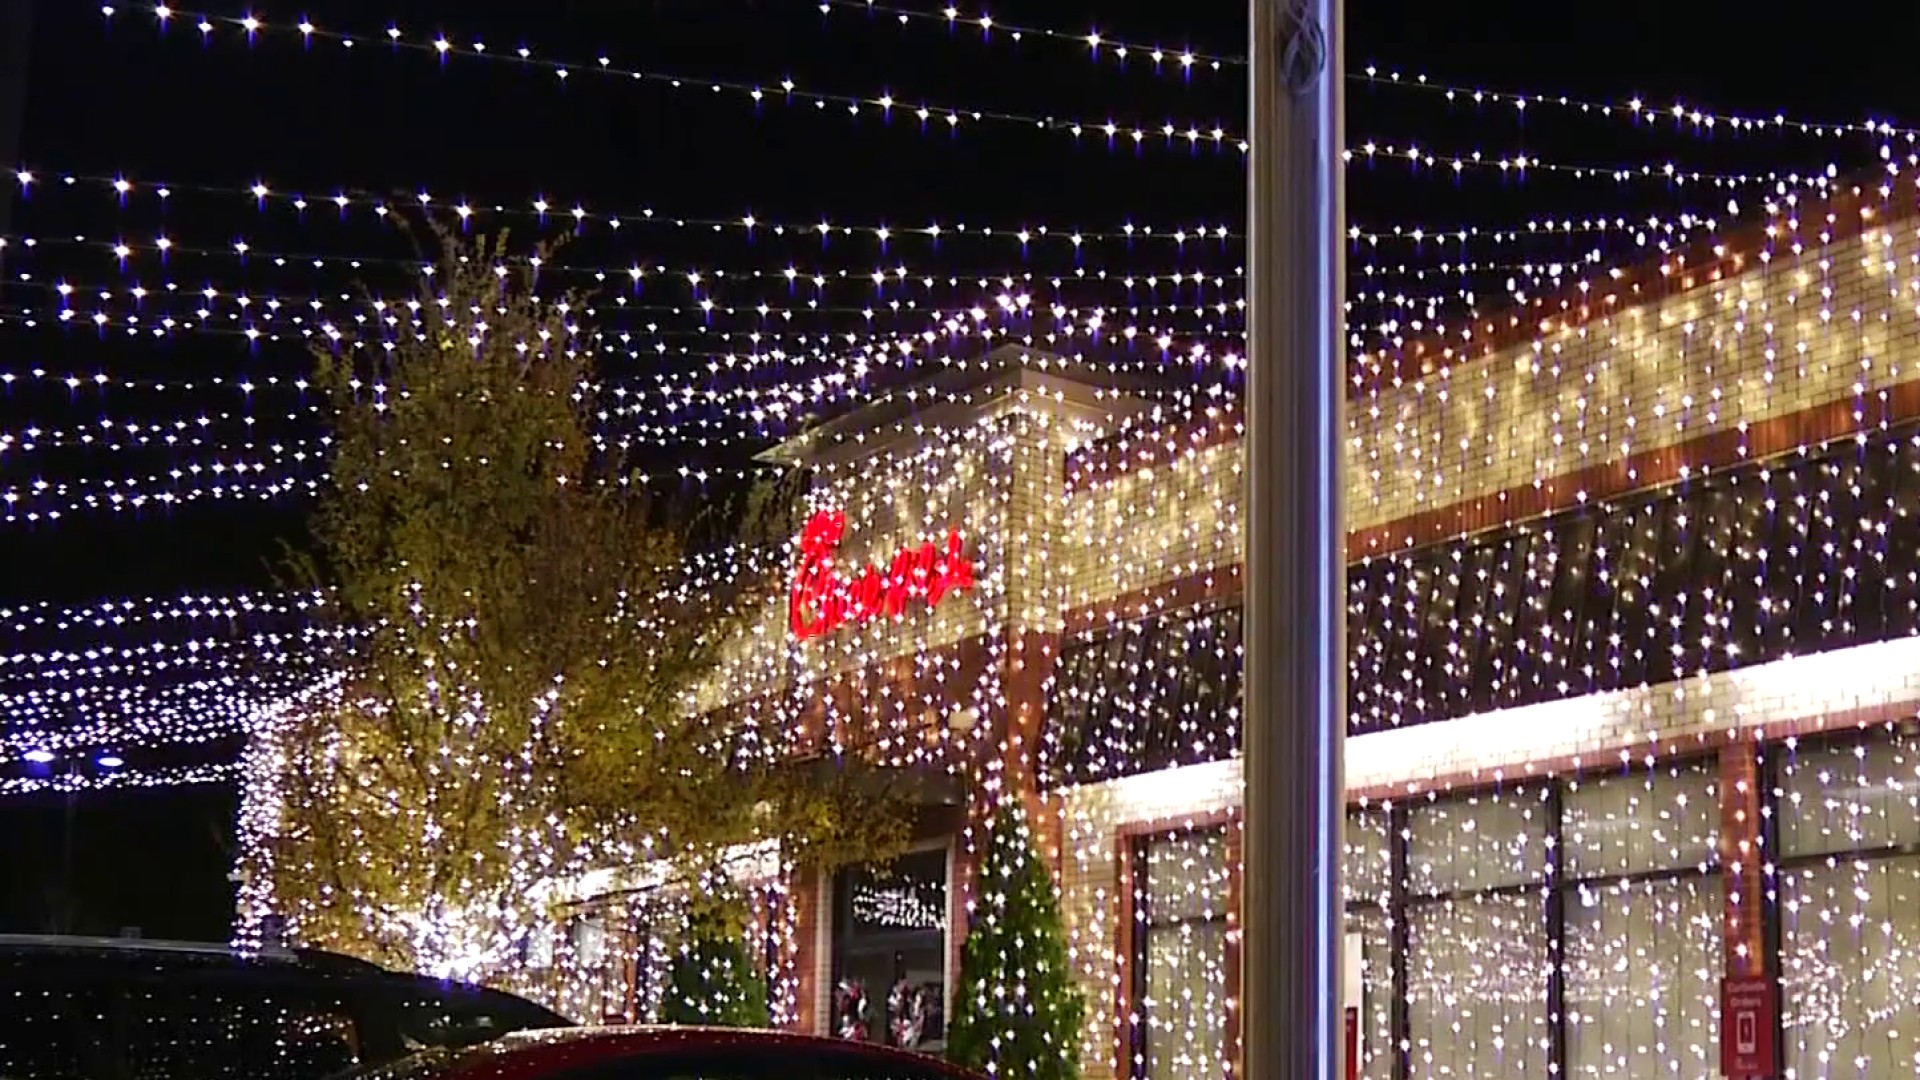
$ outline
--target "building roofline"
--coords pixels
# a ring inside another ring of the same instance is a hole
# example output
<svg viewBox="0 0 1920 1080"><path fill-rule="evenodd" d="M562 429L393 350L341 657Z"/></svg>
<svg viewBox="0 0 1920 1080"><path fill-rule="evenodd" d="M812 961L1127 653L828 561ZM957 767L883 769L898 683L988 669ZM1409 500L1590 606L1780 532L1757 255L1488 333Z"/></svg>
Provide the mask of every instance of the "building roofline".
<svg viewBox="0 0 1920 1080"><path fill-rule="evenodd" d="M948 369L885 393L878 400L855 407L759 454L755 460L792 467L812 467L873 457L916 438L911 431L887 429L910 416L922 427L949 427L988 415L1022 393L1045 399L1053 410L1092 419L1130 415L1144 410L1148 404L1133 393L1157 387L1162 381L1154 377L1107 372L1039 349L1011 343L992 349L967 366ZM874 440L861 437L867 432L887 432Z"/></svg>
<svg viewBox="0 0 1920 1080"><path fill-rule="evenodd" d="M1920 215L1920 199L1910 195L1920 182L1879 168L1838 183L1826 196L1802 200L1723 233L1600 275L1604 282L1577 281L1546 295L1473 321L1470 325L1425 335L1394 350L1362 354L1349 361L1348 401L1363 400L1383 384L1399 387L1534 341L1546 334L1570 330L1743 274L1768 261L1772 245L1816 222L1821 246L1846 241L1875 226ZM1118 431L1092 442L1068 458L1068 484L1077 487L1239 439L1244 430L1244 409L1237 403L1151 427ZM1901 182L1908 184L1909 198L1900 198Z"/></svg>

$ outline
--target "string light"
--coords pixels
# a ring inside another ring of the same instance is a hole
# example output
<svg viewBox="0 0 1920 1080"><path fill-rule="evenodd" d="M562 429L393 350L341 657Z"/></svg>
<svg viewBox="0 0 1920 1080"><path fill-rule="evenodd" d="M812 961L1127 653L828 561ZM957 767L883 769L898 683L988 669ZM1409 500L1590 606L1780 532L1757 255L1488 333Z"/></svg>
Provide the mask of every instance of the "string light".
<svg viewBox="0 0 1920 1080"><path fill-rule="evenodd" d="M962 283L973 295L945 298L941 303L909 297L883 298L863 305L789 304L777 306L756 298L743 303L699 302L659 305L634 303L623 295L584 305L578 314L604 324L595 336L602 342L647 338L662 332L661 315L674 314L714 324L712 331L717 338L721 317L738 317L763 333L776 334L783 326L856 317L870 324L900 320L928 325L920 334L992 319L1003 321L1047 312L1063 323L1072 315L1107 312L1141 319L1189 311L1198 316L1235 298L1196 295L1184 301L1143 296L1111 303L1066 301L1067 293L1048 303L1042 290L1078 287L1087 283L1002 277ZM369 319L391 327L404 318L410 325L420 317L406 302L356 298L351 294L280 295L203 287L190 289L177 283L102 285L65 282L24 282L22 288L56 295L61 306L46 312L21 306L9 316L13 322L31 327L45 321L113 326L145 324L143 332L158 335L216 318L253 340L279 340L274 325L299 326L299 338L325 332L326 324ZM1177 278L1122 278L1105 283L1123 289L1217 289L1224 295L1234 276L1180 273ZM123 298L134 302L132 312L88 311L73 305L89 300L106 301ZM195 307L179 310L159 304L163 298L194 303ZM840 332L814 330L816 336ZM646 322L628 321L629 314Z"/></svg>
<svg viewBox="0 0 1920 1080"><path fill-rule="evenodd" d="M98 601L67 609L45 600L0 607L0 631L15 634L122 629L130 626L208 621L226 625L236 620L273 619L306 616L324 602L323 594L287 592L245 592L221 595L202 594L163 598L145 597Z"/></svg>
<svg viewBox="0 0 1920 1080"><path fill-rule="evenodd" d="M1680 185L1695 183L1718 189L1731 189L1749 186L1821 186L1839 175L1839 166L1830 164L1820 172L1774 171L1763 173L1701 171L1671 162L1612 165L1550 161L1522 153L1492 156L1481 151L1437 151L1419 146L1365 140L1342 151L1347 165L1396 162L1456 176L1469 171L1490 172L1522 179L1529 171L1559 174L1578 180L1600 180L1623 184L1645 180Z"/></svg>
<svg viewBox="0 0 1920 1080"><path fill-rule="evenodd" d="M383 42L370 35L324 29L307 23L295 26L261 21L245 34L249 48L269 32L297 29L305 40L334 41L347 48L377 43L395 50L433 57L438 63L453 58L511 63L546 72L563 81L579 72L677 90L705 90L757 109L769 101L824 113L830 108L856 117L875 116L890 122L896 115L918 121L924 130L960 130L978 124L1012 126L1063 135L1075 141L1104 136L1115 152L1126 143L1138 148L1188 149L1236 147L1244 155L1244 139L1213 123L1167 122L1152 128L1110 120L1073 119L923 102L912 105L885 92L861 95L804 89L789 77L772 84L623 67L602 56L598 62L584 62L539 56L523 46L510 53L491 51L480 41L464 46L444 37L415 41L396 27L388 29ZM239 18L209 16L202 26L241 25Z"/></svg>
<svg viewBox="0 0 1920 1080"><path fill-rule="evenodd" d="M13 433L0 432L0 456L18 456L38 450L82 448L98 451L138 451L157 448L235 448L232 443L216 434L236 422L250 430L240 443L247 446L261 437L250 433L257 418L222 412L213 416L202 414L192 419L179 418L160 422L114 421L103 417L92 424L64 429L29 427ZM318 445L306 440L281 440L290 451L313 452ZM282 419L296 423L302 420L301 412L289 412ZM311 405L303 411L309 419L317 415L317 407Z"/></svg>
<svg viewBox="0 0 1920 1080"><path fill-rule="evenodd" d="M1675 103L1660 109L1637 97L1621 102L1608 102L1556 93L1510 91L1471 87L1437 80L1422 74L1404 75L1398 70L1384 71L1370 63L1347 77L1370 85L1424 91L1444 97L1448 101L1509 105L1522 112L1529 108L1551 107L1604 117L1616 117L1646 124L1670 119L1674 130L1709 135L1723 128L1736 132L1774 131L1836 138L1849 135L1865 135L1875 139L1899 138L1911 143L1920 140L1920 129L1898 126L1884 120L1826 122L1792 118L1780 111L1763 117L1734 114Z"/></svg>
<svg viewBox="0 0 1920 1080"><path fill-rule="evenodd" d="M96 774L68 772L41 777L0 777L0 796L28 795L51 792L96 791L193 785L232 784L241 774L237 763L228 762L149 770L109 770Z"/></svg>
<svg viewBox="0 0 1920 1080"><path fill-rule="evenodd" d="M795 265L735 267L631 263L623 266L552 263L542 269L563 283L626 284L638 291L650 282L687 287L696 297L695 304L718 288L738 281L771 282L790 293L797 287L810 286L819 293L845 285L878 292L888 285L916 288L930 293L961 288L984 288L995 282L1045 282L1057 288L1066 282L1133 283L1149 288L1165 284L1219 285L1244 276L1243 268L1231 264L1211 269L1199 266L1174 266L1118 270L1081 266L1064 271L1039 271L1029 268L1000 266L958 271L943 266L938 272L898 260L890 265L849 266ZM423 268L415 261L364 255L290 255L256 251L242 242L232 249L193 247L169 241L166 247L129 244L123 241L74 236L48 239L16 237L19 246L29 254L43 247L72 247L105 253L123 266L145 254L172 265L184 257L196 257L221 263L266 264L281 268L324 270L329 265L355 270L376 267L398 268L417 278ZM685 310L685 304L664 308L657 305L632 305L637 310ZM169 283L158 286L158 291L179 291L180 285ZM187 288L189 292L220 293L224 290ZM228 296L255 302L243 292Z"/></svg>
<svg viewBox="0 0 1920 1080"><path fill-rule="evenodd" d="M918 240L935 244L976 241L1015 245L1023 250L1047 246L1084 250L1165 242L1179 247L1244 241L1239 222L1160 225L1127 223L1102 229L1046 222L983 226L959 219L922 225L794 219L773 220L748 212L735 217L689 217L648 207L635 211L589 210L582 200L532 197L512 205L464 206L464 220L475 225L488 221L549 223L561 214L553 208L569 205L572 230L583 232L599 224L611 230L660 228L713 234L800 239L861 239L884 247L896 241ZM1349 238L1375 245L1391 241L1514 244L1546 236L1639 231L1673 236L1718 226L1713 216L1683 213L1671 217L1537 218L1509 226L1387 224L1349 227ZM245 199L258 208L285 206L302 213L331 203L347 221L351 210L373 211L373 220L397 225L392 199L341 193L329 197L273 190L257 200L251 189L174 181L130 182L122 172L111 176L58 173L58 182L67 189L102 189L122 208L149 194L163 204L183 194L208 195L218 200ZM1816 175L1782 181L1789 187L1824 188L1829 178ZM605 270L616 281L630 267L611 267ZM288 261L340 257L279 255Z"/></svg>
<svg viewBox="0 0 1920 1080"><path fill-rule="evenodd" d="M730 371L744 376L762 369L796 378L804 385L841 386L880 370L940 365L939 350L967 339L1021 339L1071 351L1075 341L1120 340L1137 355L1114 363L1143 370L1164 367L1174 339L1203 341L1231 333L1242 299L1235 297L1186 304L1032 308L1032 294L1023 290L1016 300L995 281L962 301L982 301L962 310L928 304L896 302L853 310L875 329L864 335L771 329L714 330L714 341L744 340L745 348L713 350L651 338L663 330L654 319L640 325L605 319L610 329L595 337L593 348L605 357L654 362L676 356L696 361L680 370L655 371L655 389L627 392L715 404L780 393L778 386L713 386L710 378ZM183 333L210 333L245 340L250 346L330 338L339 328L372 318L394 326L403 312L374 299L364 307L345 297L333 301L206 289L193 298L178 290L88 286L45 289L60 294L58 308L19 308L8 321L27 330L85 326L98 332L161 340ZM758 306L751 312L727 307L751 318L821 315L821 309ZM834 345L795 349L778 347L779 340L817 340L836 338ZM802 376L796 365L811 358L828 368ZM600 310L590 306L582 314L593 319ZM282 375L279 386L293 385L294 378ZM97 307L72 306L90 299Z"/></svg>
<svg viewBox="0 0 1920 1080"><path fill-rule="evenodd" d="M463 224L479 227L497 218L503 222L568 223L572 229L657 229L822 240L864 238L883 245L894 241L921 240L938 243L980 240L1019 245L1062 244L1075 248L1104 244L1168 242L1180 245L1235 235L1225 223L1137 224L1130 222L1098 229L1039 222L1002 225L971 223L963 219L915 224L831 221L824 215L772 219L749 210L737 215L688 215L652 208L609 211L589 200L534 194L506 204L458 204ZM254 189L170 180L129 181L123 172L108 176L60 172L54 176L62 188L92 190L113 196L115 207L132 207L149 195L162 206L183 195L207 195L223 201L245 199L257 210L285 206L301 213L334 207L337 220L362 220L369 212L376 221L395 222L395 199L355 192L350 185L331 185L328 195L272 190L256 195Z"/></svg>
<svg viewBox="0 0 1920 1080"><path fill-rule="evenodd" d="M1465 85L1370 63L1348 73L1347 78L1363 85L1428 92L1452 101L1513 106L1519 113L1531 108L1557 108L1578 114L1646 123L1671 119L1673 130L1708 135L1722 129L1738 132L1779 132L1831 137L1861 134L1876 138L1901 137L1911 142L1920 139L1920 130L1881 120L1833 122L1802 119L1777 110L1764 116L1729 113L1678 103L1659 108L1637 97L1616 103L1557 92L1504 90ZM1006 22L981 10L974 14L951 5L937 11L910 9L873 0L817 0L823 14L840 8L887 15L900 25L922 25L978 29L974 40L1018 45L1030 38L1055 44L1096 65L1110 61L1129 69L1133 61L1146 60L1155 74L1186 79L1195 69L1215 72L1247 66L1245 55L1165 46L1120 38L1104 31L1094 34Z"/></svg>
<svg viewBox="0 0 1920 1080"><path fill-rule="evenodd" d="M325 450L310 450L295 446L266 450L269 456L250 459L238 451L203 461L179 462L164 471L138 476L104 477L85 476L53 481L41 479L22 485L0 488L0 520L13 525L53 522L84 511L137 512L208 502L266 502L316 496L330 480L320 463L326 458ZM686 464L656 472L635 471L622 477L620 483L633 486L706 484L761 477L768 471L762 467Z"/></svg>
<svg viewBox="0 0 1920 1080"><path fill-rule="evenodd" d="M1501 318L1356 358L1349 401L1352 775L1368 797L1356 811L1349 881L1363 970L1365 1075L1546 1075L1560 1050L1570 1075L1697 1076L1712 1058L1714 992L1727 964L1727 899L1760 843L1780 922L1791 1055L1804 1076L1902 1068L1898 1009L1850 1002L1920 978L1908 926L1912 735L1853 714L1910 715L1920 609L1920 416L1906 340L1919 250L1911 177L1894 171L1879 190L1840 185L1830 205L1783 198L1762 235L1732 238L1710 258L1602 274ZM1233 1059L1238 670L1242 660L1233 594L1244 480L1231 382L1240 358L1218 349L1219 389L1166 402L1059 388L1114 375L1085 334L1090 362L1048 368L1054 377L899 390L873 404L880 419L784 448L785 460L825 454L807 509L844 515L847 565L871 565L928 536L963 536L977 587L804 641L791 639L785 593L773 598L700 697L773 735L764 752L843 755L962 779L982 803L1025 796L1054 813L1072 965L1093 1006L1081 1051L1096 1072L1132 1071L1112 1036L1128 1033L1146 1061L1212 1072ZM240 940L257 941L276 906L264 855L288 796L278 717L346 694L321 664L238 689L208 677L137 689L156 709L148 741L247 731ZM421 952L584 1013L609 999L606 926L554 927L544 911L510 926L529 959L484 969L508 952L466 911L420 921ZM657 855L640 843L589 848L530 825L512 879L532 897L578 888L603 919L619 907L584 884ZM794 954L825 936L789 894L759 932L779 951L779 1015L798 1018ZM26 765L47 768L126 732L97 727L36 747L9 727ZM745 553L706 567L711 580L755 580L789 568L790 551ZM861 375L847 372L779 390L792 408L851 400ZM73 716L37 690L7 691L48 732ZM1806 750L1779 737L1794 724L1855 727L1835 744ZM1762 800L1768 833L1720 834L1761 824L1728 812L1737 793ZM37 666L51 685L87 678L64 651ZM780 399L737 385L706 388L708 405ZM83 694L82 712L108 717L136 691ZM762 884L794 870L778 857L742 876ZM143 657L115 676L173 680ZM921 404L960 419L891 419ZM976 827L955 838L964 856L979 855ZM949 916L976 899L956 880ZM857 672L850 695L818 691ZM92 615L31 614L77 627ZM1746 752L1769 767L1738 778ZM1008 366L1041 367L1017 345Z"/></svg>
<svg viewBox="0 0 1920 1080"><path fill-rule="evenodd" d="M710 294L690 303L632 303L624 296L613 297L612 310L646 317L644 326L611 320L606 330L596 334L596 351L640 360L643 354L717 359L746 371L763 363L790 363L795 353L759 346L783 340L816 340L830 336L827 332L783 329L767 320L857 314L876 325L882 316L942 322L938 335L951 340L964 321L954 306L987 298L1005 314L1021 314L1032 305L1031 289L1071 290L1077 310L1105 308L1100 292L1118 293L1112 307L1135 317L1211 308L1220 316L1243 303L1243 268L1235 267L1228 272L1174 271L1164 274L1109 276L1104 272L1044 278L1031 273L915 283L931 287L927 300L894 298L863 307L818 303L777 307L764 301L719 303ZM174 280L115 286L34 280L25 274L17 287L56 294L62 306L49 312L22 306L12 317L26 324L89 322L98 328L143 326L157 336L219 319L251 342L282 340L281 320L299 326L361 318L394 319L398 312L376 297L365 315L350 315L354 300L346 293L328 301L315 292L303 296L205 284L195 289ZM1389 262L1355 264L1356 290L1348 302L1348 312L1364 312L1387 298L1364 290L1386 282L1432 280L1457 286L1459 294L1427 297L1428 306L1472 305L1477 281L1487 281L1486 292L1522 301L1531 293L1561 284L1575 269L1603 261L1597 249L1550 261L1516 263L1443 260L1429 265ZM135 311L87 310L73 305L78 299L113 300L120 293L135 303ZM715 351L661 339L676 337L751 343L752 349ZM1140 304L1132 301L1170 291L1190 293L1189 304ZM879 338L842 332L830 335L842 346L859 346ZM675 316L701 319L697 327L661 326L660 319ZM910 351L889 361L881 348L880 366L912 359ZM161 304L199 298L189 311ZM748 320L748 329L720 323L727 317ZM778 360L752 359L761 352L784 353ZM1199 327L1177 327L1180 336L1193 336ZM590 305L584 313L596 317L601 309ZM1222 298L1208 303L1207 290Z"/></svg>
<svg viewBox="0 0 1920 1080"><path fill-rule="evenodd" d="M205 464L199 462L137 477L84 477L59 481L40 480L0 489L0 507L5 509L0 520L10 524L50 523L86 511L136 512L207 502L266 502L293 496L317 495L322 481L319 477L249 475L267 471L266 461L247 461L237 456L227 459L216 458Z"/></svg>
<svg viewBox="0 0 1920 1080"><path fill-rule="evenodd" d="M1002 267L956 273L944 266L939 276L901 262L885 267L741 267L630 265L625 268L550 263L543 271L561 280L599 286L615 280L630 283L637 292L648 281L691 289L694 302L662 304L614 301L624 310L686 312L696 309L709 320L718 311L733 315L744 310L741 301L723 305L714 299L714 288L738 282L773 282L790 296L797 285L810 285L820 294L846 284L880 293L889 285L918 289L931 295L960 290L1008 289L1044 284L1058 291L1070 282L1078 286L1118 285L1128 290L1194 287L1224 288L1244 282L1244 267L1230 261L1224 265L1113 269L1078 266L1066 272ZM417 261L365 255L292 255L257 252L241 241L232 251L171 244L159 255L174 270L182 256L196 256L223 264L261 262L280 268L324 270L330 265L359 270L373 265L397 268L416 278L424 269ZM1348 272L1368 280L1513 272L1534 279L1544 272L1537 263L1444 259L1428 264L1354 262ZM170 281L132 286L136 297L197 293L209 300L224 298L245 308L260 303L271 313L303 302L295 298L261 294L242 288L202 285L197 288ZM48 246L108 252L122 268L146 249L115 240L75 236L47 239L15 237L16 245L30 254ZM100 291L64 282L38 282L31 270L18 273L20 283L55 288L63 297ZM1557 263L1600 261L1600 249L1568 253ZM814 302L807 310L845 313L850 309ZM1377 247L1381 236L1354 231L1350 235ZM1668 227L1668 235L1685 237L1697 223L1689 221L1684 228ZM1575 234L1570 226L1540 235L1569 239ZM764 317L780 309L753 304L753 314ZM1078 290L1082 306L1095 302L1089 291ZM313 309L320 301L308 298L304 305ZM1407 239L1441 241L1424 235Z"/></svg>
<svg viewBox="0 0 1920 1080"><path fill-rule="evenodd" d="M1218 71L1229 65L1245 66L1244 58L1184 48L1173 48L1121 38L1105 32L1074 32L1006 22L985 12L963 14L960 8L950 5L938 11L911 9L874 0L817 0L823 15L836 8L883 14L906 26L914 22L980 29L982 41L996 40L997 35L1016 45L1029 37L1069 46L1077 53L1095 61L1110 57L1122 63L1135 58L1150 61L1157 72L1163 68L1187 73L1195 69Z"/></svg>
<svg viewBox="0 0 1920 1080"><path fill-rule="evenodd" d="M1352 225L1348 230L1349 240L1374 247L1389 243L1442 244L1484 240L1494 244L1510 244L1547 235L1567 237L1592 234L1637 233L1656 234L1677 242L1700 232L1711 233L1718 231L1721 223L1714 217L1683 212L1670 218L1655 215L1644 218L1544 218L1531 220L1513 228L1418 226L1397 225L1370 229ZM1737 214L1738 206L1734 203L1731 211Z"/></svg>

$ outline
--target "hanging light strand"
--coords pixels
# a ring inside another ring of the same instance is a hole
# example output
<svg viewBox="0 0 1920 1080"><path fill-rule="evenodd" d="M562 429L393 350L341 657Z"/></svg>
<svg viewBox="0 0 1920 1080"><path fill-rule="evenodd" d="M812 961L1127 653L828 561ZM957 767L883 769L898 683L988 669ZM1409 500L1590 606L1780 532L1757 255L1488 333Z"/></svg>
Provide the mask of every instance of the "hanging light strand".
<svg viewBox="0 0 1920 1080"><path fill-rule="evenodd" d="M890 92L856 94L803 88L790 77L766 84L703 75L646 70L618 65L606 52L589 61L549 58L524 46L498 51L477 40L463 43L443 35L428 37L411 35L392 25L383 33L348 32L324 29L310 21L279 23L248 16L204 15L194 25L205 39L236 39L251 47L267 34L298 36L305 42L329 41L349 49L364 47L388 48L445 62L456 59L515 64L549 73L562 83L580 74L676 90L700 90L757 108L769 102L821 112L831 109L853 116L915 119L926 129L966 130L978 125L1013 126L1062 136L1073 143L1105 134L1114 153L1130 143L1133 147L1185 151L1206 147L1245 151L1244 138L1217 123L1167 120L1157 124L1064 118L895 98ZM104 8L108 22L121 14L119 8ZM240 29L240 34L215 35L221 29ZM171 17L159 19L163 28L174 21Z"/></svg>

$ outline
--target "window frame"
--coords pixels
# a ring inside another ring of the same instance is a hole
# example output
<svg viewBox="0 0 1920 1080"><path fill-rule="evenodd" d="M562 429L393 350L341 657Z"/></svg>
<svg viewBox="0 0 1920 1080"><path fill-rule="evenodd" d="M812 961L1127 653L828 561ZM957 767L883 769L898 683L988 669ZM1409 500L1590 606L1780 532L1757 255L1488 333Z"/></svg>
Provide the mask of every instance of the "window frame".
<svg viewBox="0 0 1920 1080"><path fill-rule="evenodd" d="M1783 882L1792 873L1814 867L1845 863L1877 864L1920 856L1920 842L1875 845L1870 847L1788 855L1782 851L1782 810L1788 805L1784 774L1790 758L1808 751L1829 751L1905 739L1916 754L1920 754L1920 720L1906 719L1890 724L1828 730L1770 741L1761 748L1762 807L1766 808L1759 826L1765 864L1773 868L1763 895L1763 928L1766 968L1776 983L1780 1006L1774 1012L1774 1042L1783 1070L1790 1055L1786 1021L1789 1004L1785 985L1786 920L1783 914ZM1920 488L1920 478L1912 482Z"/></svg>
<svg viewBox="0 0 1920 1080"><path fill-rule="evenodd" d="M955 958L956 918L962 913L956 906L956 868L957 837L946 836L909 845L896 859L905 859L938 851L943 855L943 912L941 938L942 1043L950 1026L957 973ZM826 921L827 978L824 987L824 1008L820 1010L822 1033L831 1038L838 1038L832 1030L834 1018L833 995L845 972L842 941L851 920L851 906L845 894L845 883L862 865L842 867L823 881ZM869 987L868 998L881 1038L844 1041L890 1047L885 1014L885 992L876 998ZM909 1050L914 1053L931 1055L933 1051Z"/></svg>
<svg viewBox="0 0 1920 1080"><path fill-rule="evenodd" d="M1718 750L1704 750L1657 759L1653 764L1589 768L1536 777L1458 787L1445 792L1346 806L1349 821L1355 813L1386 814L1389 865L1387 901L1359 897L1344 904L1345 913L1378 913L1386 917L1389 939L1389 1044L1395 1048L1389 1076L1394 1080L1406 1080L1412 1074L1410 1017L1407 1002L1410 951L1410 911L1419 906L1489 897L1539 895L1549 966L1546 1008L1549 1075L1566 1077L1568 1047L1566 1001L1566 899L1580 887L1603 888L1654 880L1723 877L1724 871L1718 844L1706 864L1655 870L1573 876L1564 870L1565 795L1569 785L1616 777L1644 775L1649 768L1663 770L1702 767L1712 776L1721 801ZM1414 892L1410 884L1411 815L1418 809L1433 804L1461 803L1518 787L1540 785L1546 810L1542 839L1550 846L1545 872L1539 880L1498 886ZM1778 918L1769 916L1769 932L1778 937ZM1770 962L1777 972L1777 948Z"/></svg>
<svg viewBox="0 0 1920 1080"><path fill-rule="evenodd" d="M1223 870L1230 899L1238 895L1241 866L1235 851L1234 836L1239 824L1238 814L1197 815L1194 819L1177 825L1136 828L1122 835L1127 883L1124 900L1127 972L1127 1016L1134 1019L1125 1025L1121 1041L1124 1059L1116 1073L1130 1080L1151 1080L1149 1054L1150 1020L1143 1006L1149 995L1149 965L1154 931L1190 925L1218 925L1221 932L1222 959L1229 996L1237 998L1240 975L1237 951L1230 940L1234 929L1231 903L1223 902L1216 917L1175 917L1161 924L1154 921L1146 886L1152 847L1161 841L1214 833L1220 837ZM1222 1061L1235 1062L1237 1027L1230 1012L1223 1022Z"/></svg>

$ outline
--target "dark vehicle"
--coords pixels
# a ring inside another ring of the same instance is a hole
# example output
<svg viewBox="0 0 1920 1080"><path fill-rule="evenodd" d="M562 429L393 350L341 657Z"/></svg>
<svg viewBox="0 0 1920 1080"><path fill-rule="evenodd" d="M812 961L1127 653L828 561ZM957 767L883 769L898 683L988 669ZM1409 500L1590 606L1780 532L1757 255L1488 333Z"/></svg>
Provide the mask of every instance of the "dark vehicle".
<svg viewBox="0 0 1920 1080"><path fill-rule="evenodd" d="M743 1029L627 1027L517 1033L476 1048L428 1051L409 1060L355 1074L355 1080L984 1080L972 1073L934 1058L862 1042Z"/></svg>
<svg viewBox="0 0 1920 1080"><path fill-rule="evenodd" d="M368 1065L397 1061L424 1049L468 1047L515 1031L564 1027L569 1022L542 1007L507 994L387 970L359 960L321 952L279 949L246 956L222 946L98 939L0 936L0 1080L320 1080Z"/></svg>

